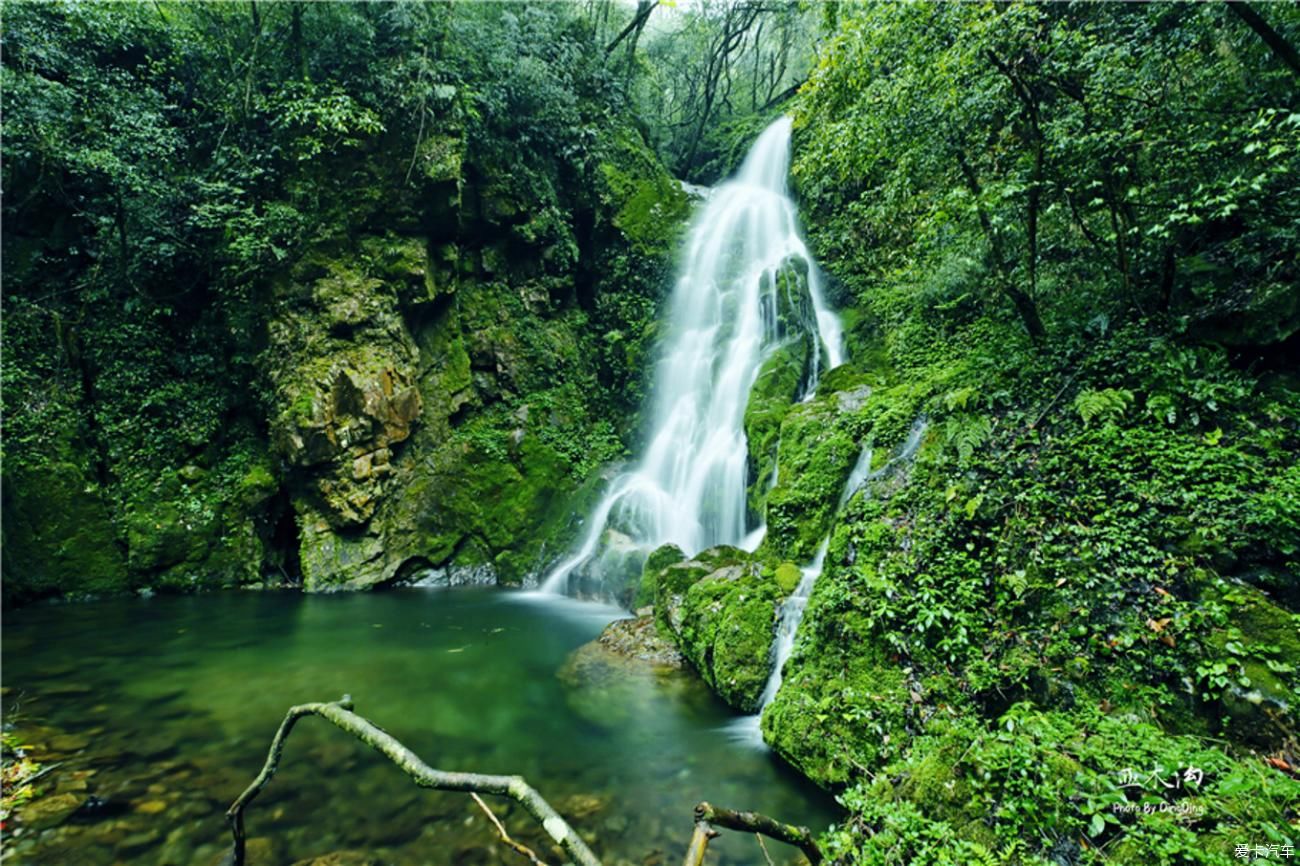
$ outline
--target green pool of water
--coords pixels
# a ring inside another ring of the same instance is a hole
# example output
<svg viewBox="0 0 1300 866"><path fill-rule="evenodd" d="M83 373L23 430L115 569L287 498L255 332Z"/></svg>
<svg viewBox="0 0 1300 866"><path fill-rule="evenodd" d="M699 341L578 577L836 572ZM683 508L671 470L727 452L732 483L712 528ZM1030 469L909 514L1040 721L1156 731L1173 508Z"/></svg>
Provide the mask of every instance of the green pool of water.
<svg viewBox="0 0 1300 866"><path fill-rule="evenodd" d="M598 606L487 589L415 590L317 597L288 593L233 593L29 607L5 616L3 641L6 725L64 765L46 779L51 793L65 791L103 801L55 825L6 839L6 864L219 864L229 844L222 812L259 770L272 735L289 705L353 695L357 711L385 728L436 768L522 774L589 839L606 864L679 864L692 828L691 808L699 800L762 812L819 829L834 819L833 802L792 774L769 753L739 741L727 728L734 716L691 676L616 675L595 681L565 665L572 651L593 638L619 612ZM422 791L382 758L323 720L301 721L286 747L282 770L249 810L250 866L301 860L356 849L386 864L526 863L499 843L486 820L466 795ZM553 863L561 862L523 811L504 800L488 799L511 833ZM709 863L763 863L755 838L728 832L711 846ZM774 861L794 861L794 850L768 842Z"/></svg>

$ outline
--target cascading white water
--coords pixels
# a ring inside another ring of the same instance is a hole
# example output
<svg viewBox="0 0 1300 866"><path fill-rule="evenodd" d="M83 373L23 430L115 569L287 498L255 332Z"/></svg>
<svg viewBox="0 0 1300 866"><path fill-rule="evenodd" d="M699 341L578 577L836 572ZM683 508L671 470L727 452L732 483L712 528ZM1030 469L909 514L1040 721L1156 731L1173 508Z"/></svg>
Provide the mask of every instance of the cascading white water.
<svg viewBox="0 0 1300 866"><path fill-rule="evenodd" d="M782 671L793 650L796 634L815 582L821 574L829 543L829 535L821 543L812 561L801 569L802 577L795 589L782 604L776 637L773 647L773 668L760 699L760 712L774 699L782 681ZM864 449L868 466L870 461L870 449Z"/></svg>
<svg viewBox="0 0 1300 866"><path fill-rule="evenodd" d="M782 682L784 667L793 651L796 635L814 586L821 574L829 542L829 536L822 541L813 561L801 569L802 577L796 588L782 604L776 639L773 646L773 667L761 698L759 714L774 700ZM892 471L899 465L912 460L918 451L927 427L927 421L922 417L914 422L905 441L897 454L875 471L870 470L873 453L871 447L865 445L843 488L839 502L841 508L868 482Z"/></svg>
<svg viewBox="0 0 1300 866"><path fill-rule="evenodd" d="M782 684L785 666L793 652L797 634L814 587L822 572L830 538L829 534L821 543L812 561L801 569L802 577L796 588L781 605L776 636L772 648L772 669L760 699L759 712L737 719L727 727L729 734L735 741L747 743L758 748L764 747L760 724L762 713L775 698ZM914 422L899 452L877 470L870 470L873 452L869 445L864 446L842 490L837 511L870 481L892 472L900 465L911 461L919 449L928 425L922 416Z"/></svg>
<svg viewBox="0 0 1300 866"><path fill-rule="evenodd" d="M665 543L675 544L689 555L720 543L756 547L763 537L763 526L751 524L746 493L749 480L744 415L750 392L766 359L792 341L809 340L803 392L811 394L821 370L836 367L844 361L841 322L825 304L820 275L799 233L795 207L787 192L791 121L784 117L768 127L755 143L735 178L714 189L689 234L684 264L670 302L668 339L656 371L651 433L646 451L634 468L614 479L588 521L586 535L571 556L554 568L541 585L542 592L566 592L576 572L600 582L603 570L625 565L629 549L644 554Z"/></svg>

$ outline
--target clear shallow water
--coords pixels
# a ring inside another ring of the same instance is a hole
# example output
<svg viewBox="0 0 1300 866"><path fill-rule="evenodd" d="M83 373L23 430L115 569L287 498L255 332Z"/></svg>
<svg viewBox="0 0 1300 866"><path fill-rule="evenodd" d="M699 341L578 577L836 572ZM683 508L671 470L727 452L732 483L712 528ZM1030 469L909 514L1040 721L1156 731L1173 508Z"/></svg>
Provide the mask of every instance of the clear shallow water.
<svg viewBox="0 0 1300 866"><path fill-rule="evenodd" d="M698 800L762 812L819 829L834 819L833 804L765 753L728 734L734 716L691 676L615 675L595 679L565 661L618 614L612 608L483 588L319 596L284 593L232 593L31 607L5 615L3 644L6 721L31 743L66 735L50 759L67 761L47 782L62 791L73 771L94 771L84 782L107 806L49 829L7 840L5 863L218 863L229 841L222 812L259 770L271 737L289 705L353 695L359 712L394 734L434 767L523 775L592 841L606 863L678 863L692 830L691 809ZM502 846L468 796L421 791L386 761L321 719L302 720L288 742L280 773L248 811L251 863L287 863L344 849L364 849L389 864L525 863ZM710 846L710 863L764 862L754 838L728 832ZM506 801L488 798L514 836L559 863L528 817ZM795 859L792 849L768 843L778 861Z"/></svg>

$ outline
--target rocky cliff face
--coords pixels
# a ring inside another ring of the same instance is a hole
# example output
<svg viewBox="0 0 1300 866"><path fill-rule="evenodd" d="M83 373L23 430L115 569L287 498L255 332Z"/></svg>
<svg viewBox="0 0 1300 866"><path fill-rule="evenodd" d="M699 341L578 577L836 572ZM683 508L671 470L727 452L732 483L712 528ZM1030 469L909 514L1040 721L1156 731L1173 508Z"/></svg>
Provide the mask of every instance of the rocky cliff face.
<svg viewBox="0 0 1300 866"><path fill-rule="evenodd" d="M322 209L315 241L274 271L257 277L242 311L256 348L245 366L181 372L166 362L153 374L177 392L160 465L119 465L102 418L132 418L131 394L114 388L111 365L76 357L77 342L104 342L94 323L80 323L61 345L33 347L67 380L51 393L62 413L32 441L8 444L18 458L4 476L7 598L297 581L309 590L352 589L405 579L518 581L562 550L579 487L601 462L621 456L641 397L640 379L676 237L687 213L686 198L633 130L611 121L600 131L586 163L520 167L499 152L471 148L457 125L448 119L424 139L415 158L383 148L331 168L334 200ZM224 405L215 422L188 441L182 418L216 392ZM221 340L236 332L228 312L210 311L202 336ZM147 337L165 351L191 338L162 324ZM238 353L232 344L206 347L217 355Z"/></svg>

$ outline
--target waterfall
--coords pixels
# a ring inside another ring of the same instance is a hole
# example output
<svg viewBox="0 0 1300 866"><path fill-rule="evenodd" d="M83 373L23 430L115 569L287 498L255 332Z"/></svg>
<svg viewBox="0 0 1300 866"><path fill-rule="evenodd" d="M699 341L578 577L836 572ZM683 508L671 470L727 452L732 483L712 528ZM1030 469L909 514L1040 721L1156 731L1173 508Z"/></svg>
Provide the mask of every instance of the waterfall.
<svg viewBox="0 0 1300 866"><path fill-rule="evenodd" d="M649 445L634 467L613 480L589 518L582 542L542 581L542 592L574 592L573 579L580 577L584 588L607 586L615 574L639 568L640 559L662 544L674 543L689 555L722 543L756 548L766 530L749 515L746 492L750 481L744 414L751 390L765 362L782 348L803 340L808 349L801 398L813 394L819 374L844 362L842 329L838 318L826 305L820 275L800 235L795 207L787 192L791 121L784 117L770 125L757 140L735 177L713 190L691 228L681 269L668 307L668 333L654 377Z"/></svg>

